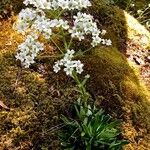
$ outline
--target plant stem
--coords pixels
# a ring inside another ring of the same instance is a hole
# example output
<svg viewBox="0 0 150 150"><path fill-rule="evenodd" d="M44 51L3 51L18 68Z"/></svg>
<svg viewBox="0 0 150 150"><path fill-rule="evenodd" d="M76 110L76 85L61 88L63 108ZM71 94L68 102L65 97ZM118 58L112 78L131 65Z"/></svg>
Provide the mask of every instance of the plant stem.
<svg viewBox="0 0 150 150"><path fill-rule="evenodd" d="M72 42L72 40L74 39L71 38L67 47L68 50L71 46Z"/></svg>
<svg viewBox="0 0 150 150"><path fill-rule="evenodd" d="M139 16L139 17L136 18L139 19L140 19L149 13L150 12L146 13L145 12L150 8L149 7L145 8L145 9Z"/></svg>
<svg viewBox="0 0 150 150"><path fill-rule="evenodd" d="M93 47L90 47L90 48L84 51L83 50L83 54L91 50Z"/></svg>
<svg viewBox="0 0 150 150"><path fill-rule="evenodd" d="M51 37L50 39L52 42L58 49L63 55L64 53L57 44Z"/></svg>
<svg viewBox="0 0 150 150"><path fill-rule="evenodd" d="M150 19L147 19L141 22L141 24L143 24L149 21L150 21Z"/></svg>
<svg viewBox="0 0 150 150"><path fill-rule="evenodd" d="M59 19L61 15L64 11L65 10L61 10L57 17Z"/></svg>
<svg viewBox="0 0 150 150"><path fill-rule="evenodd" d="M66 41L65 34L63 28L61 28L62 33L63 41L65 48L66 51L68 49L68 45Z"/></svg>
<svg viewBox="0 0 150 150"><path fill-rule="evenodd" d="M86 90L84 86L80 80L79 79L76 72L74 71L73 70L72 76L73 78L76 82L78 87L81 94L82 99L83 97L83 101L85 105L86 107L87 105L87 101L89 97L89 94Z"/></svg>

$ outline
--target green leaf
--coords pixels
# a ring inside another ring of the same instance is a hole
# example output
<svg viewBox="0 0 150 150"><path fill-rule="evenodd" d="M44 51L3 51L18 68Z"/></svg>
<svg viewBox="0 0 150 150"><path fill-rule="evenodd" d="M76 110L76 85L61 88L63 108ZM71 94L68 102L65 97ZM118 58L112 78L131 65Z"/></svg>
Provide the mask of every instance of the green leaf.
<svg viewBox="0 0 150 150"><path fill-rule="evenodd" d="M79 98L79 101L74 105L76 113L76 119L67 118L64 115L62 119L67 126L65 126L63 131L61 135L60 134L60 139L64 144L62 145L64 149L79 150L83 149L88 150L95 149L106 149L104 148L111 150L119 150L121 149L123 145L127 144L128 142L124 140L118 140L118 136L120 132L118 128L120 124L121 123L117 120L114 121L111 116L107 115L104 114L102 109L98 110L95 106L91 107L91 105L87 105L85 106Z"/></svg>

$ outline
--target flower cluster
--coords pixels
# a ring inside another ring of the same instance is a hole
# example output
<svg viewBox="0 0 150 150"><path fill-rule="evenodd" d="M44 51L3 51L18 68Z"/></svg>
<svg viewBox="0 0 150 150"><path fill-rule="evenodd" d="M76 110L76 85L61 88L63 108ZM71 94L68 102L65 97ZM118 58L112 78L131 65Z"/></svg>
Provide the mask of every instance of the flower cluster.
<svg viewBox="0 0 150 150"><path fill-rule="evenodd" d="M24 9L19 13L19 17L15 27L18 31L19 32L23 34L26 32L29 27L35 31L35 32L39 32L43 34L46 39L49 39L52 33L52 28L57 27L61 27L65 30L69 29L68 21L65 21L61 19L58 20L58 19L51 20L46 18L45 15L39 15L40 12L38 12L32 9L28 8L25 8L27 9Z"/></svg>
<svg viewBox="0 0 150 150"><path fill-rule="evenodd" d="M31 28L38 31L43 34L46 39L49 39L52 33L52 28L57 27L61 27L66 30L69 28L68 22L66 21L64 21L61 19L58 20L58 19L51 20L46 18L47 17L41 16L37 16L37 18L33 24Z"/></svg>
<svg viewBox="0 0 150 150"><path fill-rule="evenodd" d="M84 40L87 35L92 35L92 40L91 45L94 47L101 43L107 45L111 45L111 40L101 38L101 36L105 35L106 31L104 30L99 30L97 26L96 22L93 21L93 16L90 15L85 13L78 12L76 16L73 16L74 20L73 25L71 27L72 23L66 20L60 19L60 18L52 20L46 17L47 11L44 10L53 10L57 9L61 12L60 8L64 10L68 9L69 10L74 10L72 9L80 10L83 8L88 8L86 7L91 6L91 4L89 0L25 0L24 3L26 5L33 5L35 9L27 8L22 10L19 15L18 21L15 27L16 27L19 32L23 34L33 32L39 35L43 35L46 39L51 39L52 41L51 37L53 32L53 28L57 28L61 27L63 30L67 30L73 39L74 38L78 38L80 42L83 38ZM30 64L34 63L34 59L37 55L39 51L43 50L43 44L42 44L36 40L39 39L34 35L30 34L32 35L28 35L26 41L19 46L18 48L19 52L17 54L16 58L21 61L22 64L27 68ZM55 72L59 71L60 70L60 66L65 66L64 71L65 71L67 75L71 75L72 71L72 70L76 69L77 73L81 73L82 72L82 68L83 66L80 61L72 61L73 55L74 54L72 50L68 50L67 53L64 58L56 63L54 68ZM63 39L66 48L66 40ZM69 46L71 45L69 42Z"/></svg>
<svg viewBox="0 0 150 150"><path fill-rule="evenodd" d="M43 49L43 44L42 44L37 41L38 37L37 35L33 33L33 34L27 36L27 38L24 43L20 44L18 47L18 51L19 51L16 56L16 59L21 61L22 65L26 68L29 68L30 65L34 63L34 59L37 55L40 52L38 51L42 51L44 48Z"/></svg>
<svg viewBox="0 0 150 150"><path fill-rule="evenodd" d="M36 18L37 14L38 13L34 10L30 8L25 8L27 9L22 9L22 10L19 14L18 20L15 27L18 31L19 32L23 34L24 34L24 33L29 27L32 21Z"/></svg>
<svg viewBox="0 0 150 150"><path fill-rule="evenodd" d="M82 8L86 8L90 6L91 6L91 4L89 0L50 0L52 1L46 0L25 0L24 3L26 6L30 4L39 9L55 10L59 8L63 9L64 10L66 9L71 10L78 9L76 10L81 10Z"/></svg>
<svg viewBox="0 0 150 150"><path fill-rule="evenodd" d="M106 31L104 30L100 31L98 28L96 23L94 22L93 21L93 16L89 15L85 13L78 12L76 17L75 15L73 18L75 19L74 22L74 26L69 31L69 32L73 38L78 38L79 40L80 41L84 39L85 39L85 35L91 34L92 36L93 41L92 41L91 45L94 47L101 43L103 44L110 45L111 45L111 40L103 39L99 37L100 33L102 35L104 35Z"/></svg>
<svg viewBox="0 0 150 150"><path fill-rule="evenodd" d="M81 62L80 60L72 60L74 56L73 56L75 52L74 50L67 50L67 52L64 57L64 58L54 63L56 64L53 66L54 72L58 73L56 72L60 71L62 66L64 67L64 72L65 70L66 75L68 75L72 76L72 72L75 70L77 73L81 74L83 71L83 66L84 66Z"/></svg>

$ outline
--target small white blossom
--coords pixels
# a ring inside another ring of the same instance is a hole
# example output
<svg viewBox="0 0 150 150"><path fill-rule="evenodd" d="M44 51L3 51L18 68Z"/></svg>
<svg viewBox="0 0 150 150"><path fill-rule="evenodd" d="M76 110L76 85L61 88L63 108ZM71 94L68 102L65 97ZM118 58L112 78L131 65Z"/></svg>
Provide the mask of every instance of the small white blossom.
<svg viewBox="0 0 150 150"><path fill-rule="evenodd" d="M133 3L129 6L134 7L136 5Z"/></svg>
<svg viewBox="0 0 150 150"><path fill-rule="evenodd" d="M70 60L75 56L73 56L75 52L74 50L67 50L67 53L65 55L63 60Z"/></svg>
<svg viewBox="0 0 150 150"><path fill-rule="evenodd" d="M61 18L59 21L58 19L58 23L57 27L61 27L60 26L64 29L66 30L69 29L68 21L63 21Z"/></svg>
<svg viewBox="0 0 150 150"><path fill-rule="evenodd" d="M35 19L36 15L36 11L30 8L25 8L27 9L22 9L20 13L19 14L19 20L27 21L31 21Z"/></svg>
<svg viewBox="0 0 150 150"><path fill-rule="evenodd" d="M70 66L69 64L65 66L64 70L66 74L67 75L72 76L72 73L74 69L71 65Z"/></svg>
<svg viewBox="0 0 150 150"><path fill-rule="evenodd" d="M101 44L102 39L98 36L94 36L92 37L93 41L91 43L92 46L94 47L98 45L100 42Z"/></svg>
<svg viewBox="0 0 150 150"><path fill-rule="evenodd" d="M101 33L101 35L105 35L106 34L106 30L102 30Z"/></svg>
<svg viewBox="0 0 150 150"><path fill-rule="evenodd" d="M40 9L52 9L51 2L50 2L46 0L25 0L24 3L27 7L27 5L32 5L37 8Z"/></svg>
<svg viewBox="0 0 150 150"><path fill-rule="evenodd" d="M90 75L88 73L85 77L86 79L90 78Z"/></svg>
<svg viewBox="0 0 150 150"><path fill-rule="evenodd" d="M79 59L77 62L76 60L76 69L77 73L81 74L83 71L83 66L84 66Z"/></svg>
<svg viewBox="0 0 150 150"><path fill-rule="evenodd" d="M104 46L106 44L106 40L105 39L101 39L101 42Z"/></svg>
<svg viewBox="0 0 150 150"><path fill-rule="evenodd" d="M58 62L57 61L53 67L54 71L54 72L59 73L57 72L61 70L61 69Z"/></svg>
<svg viewBox="0 0 150 150"><path fill-rule="evenodd" d="M26 30L29 28L29 23L21 21L17 21L16 25L15 23L13 27L15 30L16 28L18 32L24 35Z"/></svg>
<svg viewBox="0 0 150 150"><path fill-rule="evenodd" d="M38 31L43 34L46 39L49 39L52 33L52 31L50 25L50 20L45 18L45 16L37 16L37 18L33 24L31 28Z"/></svg>
<svg viewBox="0 0 150 150"><path fill-rule="evenodd" d="M111 46L112 44L112 42L109 38L107 41L106 39L106 44L107 46Z"/></svg>

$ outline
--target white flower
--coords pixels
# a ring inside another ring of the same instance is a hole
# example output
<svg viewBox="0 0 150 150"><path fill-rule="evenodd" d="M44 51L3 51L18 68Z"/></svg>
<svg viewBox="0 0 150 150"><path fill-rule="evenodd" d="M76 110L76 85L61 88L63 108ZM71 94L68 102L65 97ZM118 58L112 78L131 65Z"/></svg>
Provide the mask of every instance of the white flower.
<svg viewBox="0 0 150 150"><path fill-rule="evenodd" d="M64 68L64 70L66 73L66 75L72 76L73 68L71 67L68 67Z"/></svg>
<svg viewBox="0 0 150 150"><path fill-rule="evenodd" d="M12 28L17 29L18 32L24 35L26 30L29 28L29 23L21 21L18 21L15 25L14 23L14 27Z"/></svg>
<svg viewBox="0 0 150 150"><path fill-rule="evenodd" d="M53 66L54 72L58 73L56 72L60 71L61 67L64 67L63 71L64 70L66 74L67 75L72 76L72 72L75 71L80 74L83 72L83 66L84 66L81 62L80 60L72 60L74 56L72 55L76 52L73 50L67 50L67 52L64 56L64 58L63 58L59 61L55 62L55 65Z"/></svg>
<svg viewBox="0 0 150 150"><path fill-rule="evenodd" d="M133 3L132 2L131 7L134 7L136 5Z"/></svg>
<svg viewBox="0 0 150 150"><path fill-rule="evenodd" d="M90 75L88 73L85 77L86 79L90 78Z"/></svg>
<svg viewBox="0 0 150 150"><path fill-rule="evenodd" d="M61 70L61 69L58 62L57 61L53 67L54 71L54 72L59 73L57 72Z"/></svg>
<svg viewBox="0 0 150 150"><path fill-rule="evenodd" d="M46 0L25 0L24 3L26 6L30 4L31 5L32 5L37 8L40 9L51 9L52 7L51 6L51 2L50 2Z"/></svg>
<svg viewBox="0 0 150 150"><path fill-rule="evenodd" d="M69 29L68 21L63 21L61 18L58 22L58 27L61 26L62 26L62 28L66 30Z"/></svg>
<svg viewBox="0 0 150 150"><path fill-rule="evenodd" d="M52 33L50 21L48 18L47 20L45 16L37 16L37 18L33 24L31 28L38 31L43 34L46 39L49 39Z"/></svg>
<svg viewBox="0 0 150 150"><path fill-rule="evenodd" d="M143 11L139 9L138 11L137 9L137 13L140 15L142 12L143 14Z"/></svg>
<svg viewBox="0 0 150 150"><path fill-rule="evenodd" d="M23 64L25 68L29 68L30 64L32 64L36 61L34 61L34 57L29 55L28 54L25 58L24 62L23 63Z"/></svg>
<svg viewBox="0 0 150 150"><path fill-rule="evenodd" d="M53 28L57 26L58 26L59 22L57 19L54 19L50 21L50 27Z"/></svg>
<svg viewBox="0 0 150 150"><path fill-rule="evenodd" d="M27 9L22 9L20 13L19 14L19 20L27 21L31 21L34 20L37 14L36 15L36 11L30 8L25 8Z"/></svg>
<svg viewBox="0 0 150 150"><path fill-rule="evenodd" d="M106 34L106 30L102 30L101 33L101 35L105 35Z"/></svg>
<svg viewBox="0 0 150 150"><path fill-rule="evenodd" d="M84 66L79 59L77 62L76 60L76 72L80 74L83 72L83 66Z"/></svg>
<svg viewBox="0 0 150 150"><path fill-rule="evenodd" d="M92 37L93 41L92 41L91 45L94 47L101 43L102 39L98 36L96 36Z"/></svg>
<svg viewBox="0 0 150 150"><path fill-rule="evenodd" d="M75 52L74 50L70 50L68 49L66 54L65 55L63 60L70 60L75 56L73 56Z"/></svg>
<svg viewBox="0 0 150 150"><path fill-rule="evenodd" d="M106 44L106 40L105 39L101 39L101 42L104 46Z"/></svg>
<svg viewBox="0 0 150 150"><path fill-rule="evenodd" d="M35 62L34 59L37 55L40 52L38 51L42 51L44 48L43 49L43 44L37 41L38 36L35 34L30 34L32 35L28 35L27 38L24 43L20 44L18 47L18 53L16 55L16 59L21 61L21 63L25 68L29 68L29 66Z"/></svg>
<svg viewBox="0 0 150 150"><path fill-rule="evenodd" d="M108 40L104 40L106 41L106 45L109 46L113 45L112 44L112 42L109 38Z"/></svg>

